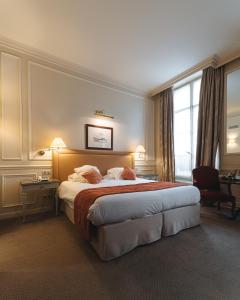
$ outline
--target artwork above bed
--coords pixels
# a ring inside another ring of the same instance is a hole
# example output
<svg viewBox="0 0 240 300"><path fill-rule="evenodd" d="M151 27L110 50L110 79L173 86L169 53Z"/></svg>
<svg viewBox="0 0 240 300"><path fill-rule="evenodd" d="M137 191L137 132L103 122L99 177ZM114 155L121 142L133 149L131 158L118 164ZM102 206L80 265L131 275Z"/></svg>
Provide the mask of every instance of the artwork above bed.
<svg viewBox="0 0 240 300"><path fill-rule="evenodd" d="M113 128L109 127L99 126L94 125L86 124L86 149L103 150L113 150Z"/></svg>

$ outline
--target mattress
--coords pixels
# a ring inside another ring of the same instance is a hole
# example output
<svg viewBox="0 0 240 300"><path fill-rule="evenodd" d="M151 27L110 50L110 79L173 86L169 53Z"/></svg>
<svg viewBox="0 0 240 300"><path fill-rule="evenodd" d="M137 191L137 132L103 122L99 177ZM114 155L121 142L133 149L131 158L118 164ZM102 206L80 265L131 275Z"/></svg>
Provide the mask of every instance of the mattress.
<svg viewBox="0 0 240 300"><path fill-rule="evenodd" d="M135 219L157 214L164 211L181 207L192 205L196 205L200 200L200 194L198 189L193 186L182 186L173 188L161 190L131 193L108 195L99 197L89 209L88 219L96 226L112 223L122 222L129 219ZM85 189L119 185L138 184L149 182L148 180L139 178L135 181L119 180L104 180L98 184L92 184L66 181L62 182L59 188L59 197L67 202L69 206L73 208L75 196L81 191Z"/></svg>

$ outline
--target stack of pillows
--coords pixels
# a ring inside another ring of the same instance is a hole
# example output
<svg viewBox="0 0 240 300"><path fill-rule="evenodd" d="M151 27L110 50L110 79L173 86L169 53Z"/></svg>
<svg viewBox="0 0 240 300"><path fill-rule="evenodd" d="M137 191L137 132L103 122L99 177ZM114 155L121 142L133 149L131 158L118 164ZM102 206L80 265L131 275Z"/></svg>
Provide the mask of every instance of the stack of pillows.
<svg viewBox="0 0 240 300"><path fill-rule="evenodd" d="M71 181L85 183L96 184L102 181L103 177L105 179L110 179L121 180L119 179L128 180L136 180L136 175L135 170L132 169L126 166L127 167L121 167L109 169L104 177L101 174L99 170L96 166L86 165L82 166L74 169L74 173L68 176L68 180Z"/></svg>

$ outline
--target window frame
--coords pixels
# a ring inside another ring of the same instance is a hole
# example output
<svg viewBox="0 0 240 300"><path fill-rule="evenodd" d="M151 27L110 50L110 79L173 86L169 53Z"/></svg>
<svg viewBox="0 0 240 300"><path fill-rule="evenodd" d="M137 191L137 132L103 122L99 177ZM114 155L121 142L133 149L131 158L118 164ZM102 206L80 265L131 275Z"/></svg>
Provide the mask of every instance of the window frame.
<svg viewBox="0 0 240 300"><path fill-rule="evenodd" d="M193 124L194 124L193 120L193 116L194 108L199 107L199 103L197 104L193 104L193 100L194 82L201 80L202 76L199 76L186 82L181 85L174 88L173 89L173 99L174 97L174 92L183 87L189 85L190 87L190 106L185 108L174 111L173 110L174 116L174 121L175 119L175 113L178 113L190 109L190 148L191 154L190 152L191 160L191 171L194 167L195 162L193 162ZM178 176L175 173L176 181L181 181L190 182L192 181L192 177L190 174L190 177L184 176ZM174 152L174 156L175 158L175 154Z"/></svg>

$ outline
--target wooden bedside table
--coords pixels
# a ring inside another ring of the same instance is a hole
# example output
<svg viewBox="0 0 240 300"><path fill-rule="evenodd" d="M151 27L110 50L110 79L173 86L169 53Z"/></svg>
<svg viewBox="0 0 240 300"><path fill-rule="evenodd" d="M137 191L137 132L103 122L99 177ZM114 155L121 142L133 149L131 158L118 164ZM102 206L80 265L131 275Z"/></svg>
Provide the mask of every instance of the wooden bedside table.
<svg viewBox="0 0 240 300"><path fill-rule="evenodd" d="M36 182L28 180L22 181L20 183L20 200L22 204L23 212L23 221L25 221L26 217L26 209L28 204L27 197L28 192L44 190L51 190L54 192L55 210L56 215L58 215L58 188L60 183L59 180L53 179L51 179L47 181L40 181Z"/></svg>
<svg viewBox="0 0 240 300"><path fill-rule="evenodd" d="M151 180L153 180L158 181L159 179L159 174L152 173L150 174L136 174L137 177L146 179Z"/></svg>

